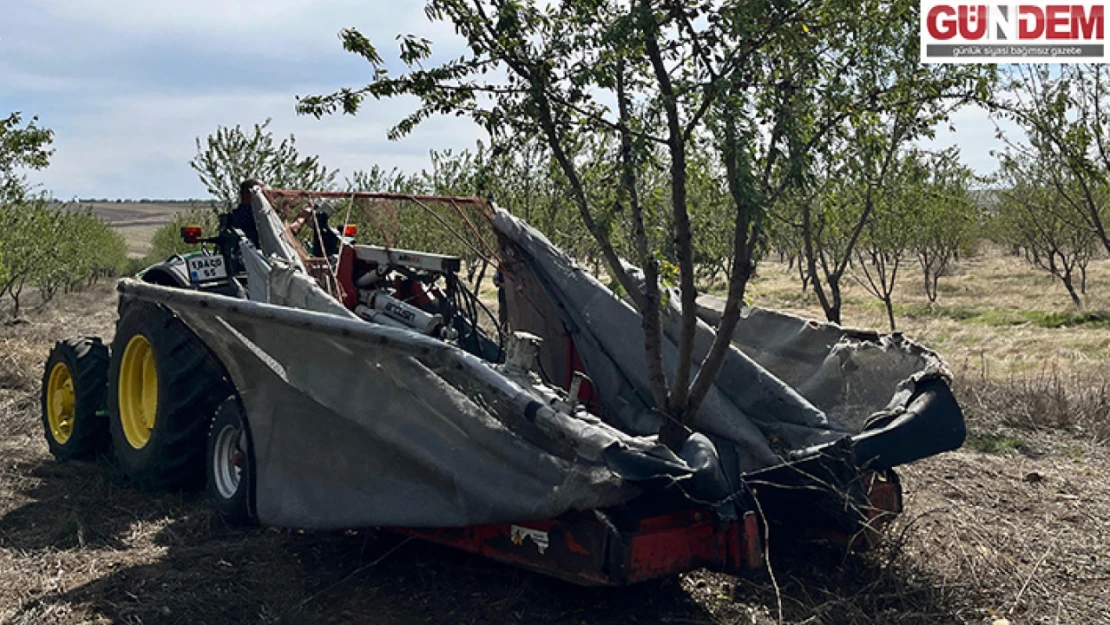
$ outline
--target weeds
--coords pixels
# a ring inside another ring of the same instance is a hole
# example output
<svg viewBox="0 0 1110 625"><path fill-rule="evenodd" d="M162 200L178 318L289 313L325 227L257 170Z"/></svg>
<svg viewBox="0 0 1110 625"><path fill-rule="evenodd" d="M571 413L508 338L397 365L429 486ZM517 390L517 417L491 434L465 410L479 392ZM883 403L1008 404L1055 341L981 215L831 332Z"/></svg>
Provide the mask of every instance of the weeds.
<svg viewBox="0 0 1110 625"><path fill-rule="evenodd" d="M1027 430L1055 429L1064 430L1096 442L1110 442L1110 379L1099 373L1076 372L1065 374L1054 368L1023 376L1013 376L1001 380L989 377L984 367L976 371L957 376L955 387L961 405L969 422L986 429L998 425ZM976 443L989 448L1006 447L1005 441L981 439Z"/></svg>
<svg viewBox="0 0 1110 625"><path fill-rule="evenodd" d="M960 321L976 319L982 314L982 310L958 305L943 305L912 304L908 305L894 305L897 315L914 319L925 318L945 318Z"/></svg>
<svg viewBox="0 0 1110 625"><path fill-rule="evenodd" d="M992 434L975 432L968 435L964 447L984 453L1001 454L1013 452L1021 452L1028 449L1028 443L1019 437L1003 434Z"/></svg>
<svg viewBox="0 0 1110 625"><path fill-rule="evenodd" d="M914 319L949 319L955 321L983 324L992 327L1003 328L1028 324L1038 328L1053 329L1080 327L1096 329L1110 327L1110 312L1104 311L1074 312L1075 311L1053 312L1034 310L1019 310L992 308L981 308L958 305L939 305L911 304L909 305L895 305L895 311L899 316Z"/></svg>
<svg viewBox="0 0 1110 625"><path fill-rule="evenodd" d="M1050 328L1060 328L1082 326L1097 328L1105 328L1110 327L1110 312L1105 311L1077 312L1058 312L1022 311L1022 315L1039 327Z"/></svg>

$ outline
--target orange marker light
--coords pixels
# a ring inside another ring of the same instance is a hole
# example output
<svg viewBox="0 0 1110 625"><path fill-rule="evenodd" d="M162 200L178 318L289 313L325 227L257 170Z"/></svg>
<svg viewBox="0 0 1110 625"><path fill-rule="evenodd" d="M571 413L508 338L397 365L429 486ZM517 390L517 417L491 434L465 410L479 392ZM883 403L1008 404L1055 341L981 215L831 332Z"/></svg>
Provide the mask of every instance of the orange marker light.
<svg viewBox="0 0 1110 625"><path fill-rule="evenodd" d="M186 243L193 244L197 243L202 234L202 227L194 225L190 225L181 228L181 237Z"/></svg>
<svg viewBox="0 0 1110 625"><path fill-rule="evenodd" d="M352 237L356 235L358 231L358 228L356 224L347 224L344 228L344 236Z"/></svg>

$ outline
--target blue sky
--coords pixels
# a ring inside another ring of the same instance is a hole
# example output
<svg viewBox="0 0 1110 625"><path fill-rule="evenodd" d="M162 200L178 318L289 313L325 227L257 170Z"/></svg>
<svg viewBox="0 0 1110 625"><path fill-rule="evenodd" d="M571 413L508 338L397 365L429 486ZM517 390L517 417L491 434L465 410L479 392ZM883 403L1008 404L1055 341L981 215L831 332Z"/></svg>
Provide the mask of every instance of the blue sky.
<svg viewBox="0 0 1110 625"><path fill-rule="evenodd" d="M473 146L483 133L468 121L451 118L432 119L401 142L388 142L385 131L415 105L410 99L367 103L358 117L332 116L320 120L295 115L295 96L325 92L366 83L370 66L340 48L339 29L356 26L372 39L386 58L394 57L393 40L398 33L411 33L431 38L438 57L460 52L451 26L426 21L421 0L266 0L0 0L0 115L19 110L55 131L55 152L50 169L28 176L61 200L75 197L172 198L205 197L205 190L187 163L195 153L195 139L212 133L218 125L251 124L273 118L271 128L279 137L295 133L301 153L316 154L344 175L376 164L415 172L428 165L430 149L461 149ZM956 134L940 130L936 146L959 145L968 164L984 174L995 169L989 150L999 147L991 121L979 110L964 110L955 115Z"/></svg>

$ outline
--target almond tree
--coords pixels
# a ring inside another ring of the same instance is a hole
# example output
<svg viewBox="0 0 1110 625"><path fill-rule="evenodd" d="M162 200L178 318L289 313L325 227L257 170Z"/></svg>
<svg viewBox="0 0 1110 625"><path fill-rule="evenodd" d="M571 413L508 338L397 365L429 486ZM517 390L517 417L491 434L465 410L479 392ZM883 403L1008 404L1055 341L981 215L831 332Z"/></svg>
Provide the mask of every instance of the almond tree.
<svg viewBox="0 0 1110 625"><path fill-rule="evenodd" d="M921 70L916 56L911 53L889 60L892 74L888 78L893 93L908 93L912 96L880 96L881 107L852 115L847 124L837 132L816 160L812 190L798 195L799 231L807 264L806 276L829 322L842 322L842 285L861 239L875 215L882 197L891 190L899 156L915 140L933 135L936 124L946 121L951 111L974 98L984 97L988 83L984 80L976 82L958 74L933 76Z"/></svg>
<svg viewBox="0 0 1110 625"><path fill-rule="evenodd" d="M53 152L49 147L53 139L53 131L37 126L37 118L32 118L26 125L22 124L22 116L20 112L15 112L4 118L0 118L0 204L22 201L28 194L29 188L22 170L29 169L45 169Z"/></svg>
<svg viewBox="0 0 1110 625"><path fill-rule="evenodd" d="M42 169L47 167L53 150L49 147L53 139L53 131L37 126L37 117L24 125L21 113L15 112L4 118L0 118L0 223L4 223L0 230L0 298L7 294L13 301L13 314L18 315L20 295L30 272L40 256L50 254L50 247L46 244L50 231L41 221L39 212L30 209L43 202L28 198L31 190L23 173L25 169Z"/></svg>
<svg viewBox="0 0 1110 625"><path fill-rule="evenodd" d="M3 252L3 265L0 269L0 297L7 295L12 304L11 313L13 317L19 316L24 288L43 264L56 257L57 251L51 234L57 231L58 223L45 200L40 198L21 203L0 204L0 219L5 224L0 230L0 248Z"/></svg>
<svg viewBox="0 0 1110 625"><path fill-rule="evenodd" d="M1110 70L1103 64L1065 64L1060 66L1038 65L1015 65L1009 69L1007 85L991 103L998 116L1014 120L1024 131L1029 140L1027 144L1010 143L1010 152L1023 154L1039 163L1046 182L1052 185L1060 204L1052 209L1059 211L1061 219L1087 229L1110 255L1110 203L1107 198L1110 187Z"/></svg>
<svg viewBox="0 0 1110 625"><path fill-rule="evenodd" d="M872 200L874 204L873 216L868 222L855 252L857 273L862 286L883 303L887 314L890 330L895 332L896 324L893 307L893 294L903 262L907 260L916 228L915 211L928 173L918 153L911 151L897 159L889 178L889 182Z"/></svg>
<svg viewBox="0 0 1110 625"><path fill-rule="evenodd" d="M43 303L49 301L59 289L71 290L103 273L118 273L126 265L126 247L122 237L106 223L88 211L37 198L17 204L0 204L0 222L5 224L0 231L0 249L7 254L5 263L0 268L0 298L8 297L12 316L18 316L22 308L26 286L34 287Z"/></svg>
<svg viewBox="0 0 1110 625"><path fill-rule="evenodd" d="M975 178L970 169L958 161L958 150L952 149L924 156L928 176L919 189L918 200L912 216L914 225L911 246L923 274L924 291L930 303L937 301L939 279L946 274L951 263L962 249L969 245L977 235L981 213L979 207L971 196L971 185Z"/></svg>
<svg viewBox="0 0 1110 625"><path fill-rule="evenodd" d="M126 263L126 246L120 235L90 211L50 201L43 195L35 196L23 173L27 169L42 169L48 166L51 154L52 131L38 126L36 117L23 125L20 113L14 113L0 120L0 225L0 298L7 297L11 303L11 315L19 316L25 288L29 285L35 288L44 304L60 289L68 291L105 274L120 272Z"/></svg>
<svg viewBox="0 0 1110 625"><path fill-rule="evenodd" d="M118 275L127 263L126 243L120 234L87 207L52 204L41 204L35 209L44 213L50 226L48 231L39 237L39 245L50 250L50 255L31 266L28 275L29 281L37 290L42 303L49 302L59 290L69 292L85 284L94 282L102 275Z"/></svg>
<svg viewBox="0 0 1110 625"><path fill-rule="evenodd" d="M609 271L642 314L647 368L656 410L664 417L661 439L671 447L680 444L728 352L754 262L763 247L764 220L786 190L803 185L818 153L826 149L834 130L856 121L870 124L879 112L943 98L957 91L982 92L988 71L974 66L921 66L918 62L917 3L908 0L848 2L842 0L683 2L676 0L575 0L553 4L536 0L428 0L425 11L430 19L450 22L468 45L459 58L433 62L430 42L410 35L399 37L404 73L392 74L375 46L355 29L342 32L343 47L372 63L373 79L367 86L299 100L299 111L312 114L356 113L365 99L412 95L421 104L390 131L391 138L400 138L432 114L467 116L487 130L496 144L537 137L545 143L565 180L571 203L597 245ZM692 154L710 154L718 187L726 192L727 204L732 263L727 300L714 343L702 363L692 361L697 297L689 169ZM665 265L676 266L682 318L672 338L677 346L676 367L664 369L660 276ZM655 162L668 178L663 203L672 229L663 250L653 244L648 213L651 198L643 197L641 181ZM610 159L617 175L606 193L593 184L583 145L614 145ZM612 225L618 216L627 216L634 260L643 270L643 287L623 268Z"/></svg>
<svg viewBox="0 0 1110 625"><path fill-rule="evenodd" d="M269 127L271 119L260 124L256 124L248 131L237 125L232 128L221 126L202 143L200 137L196 139L197 154L189 163L214 199L218 208L222 210L233 208L240 200L239 186L245 179L256 178L274 188L312 189L319 190L331 188L338 172L323 165L317 156L302 156L297 149L293 134L277 143Z"/></svg>
<svg viewBox="0 0 1110 625"><path fill-rule="evenodd" d="M1049 273L1061 281L1068 293L1076 310L1081 311L1084 306L1080 293L1085 293L1086 279L1086 268L1096 245L1096 235L1090 230L1065 219L1057 207L1061 200L1060 183L1054 179L1054 163L1047 163L1022 156L1002 155L1001 186L996 216L1002 231L1010 241L1026 249L1028 258L1033 265ZM1074 192L1080 184L1077 180L1063 186Z"/></svg>

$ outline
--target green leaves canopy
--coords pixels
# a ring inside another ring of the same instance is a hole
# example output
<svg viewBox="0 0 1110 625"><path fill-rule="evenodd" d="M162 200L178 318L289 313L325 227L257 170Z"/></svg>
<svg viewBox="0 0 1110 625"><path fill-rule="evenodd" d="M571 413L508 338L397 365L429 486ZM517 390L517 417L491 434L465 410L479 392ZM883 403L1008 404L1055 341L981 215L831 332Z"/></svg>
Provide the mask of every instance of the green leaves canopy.
<svg viewBox="0 0 1110 625"><path fill-rule="evenodd" d="M21 169L42 169L46 167L53 152L49 147L54 136L51 130L37 126L37 117L23 126L21 113L15 112L4 118L0 118L0 204L22 201L30 191L25 178L21 173Z"/></svg>
<svg viewBox="0 0 1110 625"><path fill-rule="evenodd" d="M246 179L255 178L274 188L325 190L332 187L337 174L323 165L317 156L301 156L292 135L277 142L269 128L271 120L256 124L248 131L237 125L232 128L220 126L202 142L200 138L196 139L197 154L189 163L218 205L226 210L238 204L240 184Z"/></svg>

